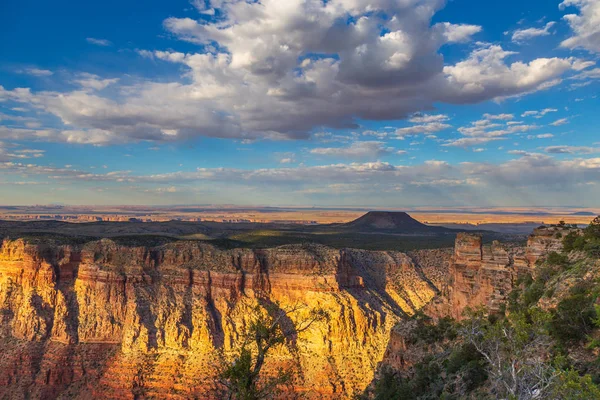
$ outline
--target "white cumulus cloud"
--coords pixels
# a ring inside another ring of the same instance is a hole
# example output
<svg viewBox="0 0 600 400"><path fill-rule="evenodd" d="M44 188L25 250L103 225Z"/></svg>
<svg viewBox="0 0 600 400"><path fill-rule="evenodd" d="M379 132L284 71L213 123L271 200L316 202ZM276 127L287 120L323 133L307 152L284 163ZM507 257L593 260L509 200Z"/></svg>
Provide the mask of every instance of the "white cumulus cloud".
<svg viewBox="0 0 600 400"><path fill-rule="evenodd" d="M574 7L579 9L579 14L567 14L562 18L568 22L573 32L573 35L561 43L561 46L572 49L578 48L582 48L594 53L600 53L600 1L596 0L566 0L559 4L561 11L570 7Z"/></svg>

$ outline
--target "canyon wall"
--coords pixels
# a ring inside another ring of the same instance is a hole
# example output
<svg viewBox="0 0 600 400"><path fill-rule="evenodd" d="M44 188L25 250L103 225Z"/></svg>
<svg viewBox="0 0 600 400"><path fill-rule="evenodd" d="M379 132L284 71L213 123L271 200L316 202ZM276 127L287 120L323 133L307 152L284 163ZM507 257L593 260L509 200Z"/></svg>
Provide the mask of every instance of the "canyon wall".
<svg viewBox="0 0 600 400"><path fill-rule="evenodd" d="M439 282L440 294L421 310L427 316L435 320L444 317L449 317L459 320L463 319L467 308L475 309L482 306L492 312L499 311L506 301L518 277L527 274L535 275L537 262L553 251L562 252L562 237L575 229L565 226L552 226L535 229L528 239L526 246L495 242L484 246L481 234L459 233L456 238L455 245L445 282ZM404 371L422 360L429 354L444 350L410 345L407 340L417 325L415 320L402 320L392 329L386 351L378 369L380 372L389 368L398 371Z"/></svg>
<svg viewBox="0 0 600 400"><path fill-rule="evenodd" d="M481 235L457 234L455 249L422 250L408 253L338 250L316 245L293 245L261 250L241 249L224 250L204 243L182 241L155 247L121 245L107 239L76 245L48 241L3 240L0 251L0 398L20 399L89 398L116 399L161 398L173 399L208 398L221 354L226 358L235 353L251 320L251 309L260 302L274 302L284 309L301 307L291 318L302 319L314 308L323 308L331 317L290 339L270 356L265 371L274 371L283 366L299 371L293 390L312 398L348 398L360 392L371 382L380 361L401 368L411 364L414 357L405 351L406 317L420 310L435 318L449 316L460 320L466 307L486 306L492 311L500 309L519 274L534 273L537 260L551 251L559 251L565 229L553 227L535 230L525 248L496 242L483 246Z"/></svg>
<svg viewBox="0 0 600 400"><path fill-rule="evenodd" d="M501 243L495 242L488 246L483 246L481 236L470 234L458 234L455 245L455 251L450 271L449 289L448 298L450 305L449 315L455 319L462 319L465 308L475 308L479 306L485 306L492 311L498 311L511 289L518 270L518 265L523 269L527 269L529 265L522 255L509 252Z"/></svg>
<svg viewBox="0 0 600 400"><path fill-rule="evenodd" d="M574 229L569 227L552 226L536 228L529 237L525 248L501 243L495 241L490 245L483 246L481 235L465 233L459 233L456 238L454 254L449 272L448 292L445 299L447 307L441 314L448 315L455 319L461 319L466 308L476 308L484 305L490 312L498 312L505 302L518 277L528 273L535 277L537 261L553 251L562 252L562 237Z"/></svg>
<svg viewBox="0 0 600 400"><path fill-rule="evenodd" d="M388 344L391 330L400 320L425 306L439 293L448 271L449 253L440 250L433 256L425 251L410 255L394 252L373 252L357 250L336 250L316 245L288 246L262 250L239 249L223 250L199 242L177 242L157 247L126 246L105 239L83 245L63 245L47 241L3 240L0 250L0 350L0 398L96 398L111 399L158 398L208 398L220 354L231 355L239 345L251 317L250 309L260 301L276 302L284 309L303 306L292 318L301 318L319 306L331 316L292 338L269 358L266 372L281 366L294 366L299 372L294 388L312 398L347 398L362 391L371 380Z"/></svg>

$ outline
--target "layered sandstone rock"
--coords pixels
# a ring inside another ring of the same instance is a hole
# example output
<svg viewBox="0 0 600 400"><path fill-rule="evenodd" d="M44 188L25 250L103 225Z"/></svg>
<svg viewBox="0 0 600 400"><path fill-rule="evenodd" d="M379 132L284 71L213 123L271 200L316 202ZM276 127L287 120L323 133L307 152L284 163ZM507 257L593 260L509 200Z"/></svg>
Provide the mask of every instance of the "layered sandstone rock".
<svg viewBox="0 0 600 400"><path fill-rule="evenodd" d="M457 236L454 257L450 272L450 286L449 297L451 309L451 316L456 319L461 319L466 308L474 308L483 305L496 312L512 288L514 272L512 259L500 243L495 242L490 246L482 246L482 236L464 233Z"/></svg>
<svg viewBox="0 0 600 400"><path fill-rule="evenodd" d="M4 240L0 249L0 281L1 351L7 355L0 363L0 397L73 398L204 398L215 373L215 359L220 352L227 354L238 348L250 315L249 310L258 300L277 302L284 308L305 305L294 317L301 318L317 306L326 310L331 317L299 335L273 354L265 370L273 370L282 365L295 366L300 372L295 390L306 392L309 397L348 397L362 390L372 379L377 363L382 359L392 329L399 320L426 305L440 291L435 283L443 281L448 262L437 264L422 254L413 258L401 253L336 250L320 246L290 246L261 250L240 249L223 250L198 242L178 242L157 247L121 246L110 240L102 240L79 246Z"/></svg>
<svg viewBox="0 0 600 400"><path fill-rule="evenodd" d="M538 259L553 251L558 252L563 250L562 238L571 232L579 232L580 229L567 226L554 225L536 228L533 233L529 238L527 243L526 258L531 265L535 265Z"/></svg>
<svg viewBox="0 0 600 400"><path fill-rule="evenodd" d="M465 233L457 234L454 256L450 267L449 278L449 291L446 299L448 314L456 319L462 318L465 309L483 306L492 312L498 311L505 302L517 278L525 274L535 275L538 260L545 257L552 251L562 252L562 238L569 233L578 229L567 226L539 227L530 235L525 248L494 242L490 245L484 246L480 235Z"/></svg>
<svg viewBox="0 0 600 400"><path fill-rule="evenodd" d="M0 353L0 398L116 398L206 398L215 373L217 355L234 353L250 320L250 308L260 301L278 302L284 308L305 305L293 318L302 318L314 308L324 308L332 318L293 338L269 358L265 371L273 371L282 366L293 367L300 372L294 388L312 398L348 398L364 389L372 379L378 363L385 357L395 366L409 366L420 355L406 352L404 329L409 322L397 323L420 309L434 318L449 316L460 319L466 307L484 306L497 311L520 273L535 273L535 262L550 251L561 249L558 232L539 229L530 238L526 248L495 243L483 246L481 236L459 233L454 250L425 250L408 253L337 250L316 245L290 246L259 250L242 249L224 250L199 242L177 242L156 247L119 245L107 239L80 245L64 245L43 241L34 244L21 240L5 240L0 247Z"/></svg>
<svg viewBox="0 0 600 400"><path fill-rule="evenodd" d="M554 227L537 229L529 236L526 247L496 242L484 246L481 234L459 233L456 239L454 251L451 258L445 285L439 284L440 293L420 311L434 320L445 317L451 317L459 320L463 318L466 308L484 307L490 312L498 311L506 301L518 277L525 273L535 275L538 260L545 257L552 251L562 251L562 237L575 229L565 226L552 226ZM382 361L377 368L379 372L390 369L403 373L429 355L442 352L444 348L431 348L441 344L426 344L414 345L409 343L409 339L417 324L415 320L402 320L391 330L389 342ZM556 284L559 290L566 291L575 283L567 281ZM591 268L585 276L590 281L597 278L597 268ZM556 303L556 299L542 299L541 306L548 308Z"/></svg>

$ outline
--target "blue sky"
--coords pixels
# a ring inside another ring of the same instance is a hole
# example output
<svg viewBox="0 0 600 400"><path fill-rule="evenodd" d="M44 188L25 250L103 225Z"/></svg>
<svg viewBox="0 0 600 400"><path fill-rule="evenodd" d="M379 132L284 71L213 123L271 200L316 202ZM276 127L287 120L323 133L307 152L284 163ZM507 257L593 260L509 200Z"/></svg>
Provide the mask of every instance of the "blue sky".
<svg viewBox="0 0 600 400"><path fill-rule="evenodd" d="M213 204L411 207L418 206L567 206L598 207L600 172L599 100L600 0L482 2L471 0L291 0L287 1L198 0L162 2L139 2L7 1L0 4L0 204Z"/></svg>

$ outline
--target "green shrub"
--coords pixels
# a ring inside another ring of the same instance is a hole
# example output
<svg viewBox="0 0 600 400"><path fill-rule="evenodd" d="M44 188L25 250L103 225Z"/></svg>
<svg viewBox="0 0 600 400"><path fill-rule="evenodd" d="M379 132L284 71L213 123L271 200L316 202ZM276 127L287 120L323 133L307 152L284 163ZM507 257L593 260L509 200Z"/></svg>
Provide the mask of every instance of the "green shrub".
<svg viewBox="0 0 600 400"><path fill-rule="evenodd" d="M553 265L563 267L567 266L569 262L568 258L565 254L561 254L554 251L549 253L546 259L547 262L551 265Z"/></svg>
<svg viewBox="0 0 600 400"><path fill-rule="evenodd" d="M588 238L593 239L593 238L600 239L600 216L597 216L584 231L584 235Z"/></svg>
<svg viewBox="0 0 600 400"><path fill-rule="evenodd" d="M551 287L544 293L544 297L548 298L552 298L554 296L556 288L555 287Z"/></svg>
<svg viewBox="0 0 600 400"><path fill-rule="evenodd" d="M581 238L581 234L580 236L577 232L570 232L569 234L565 235L562 241L563 245L563 251L567 253L577 249L575 245L577 239Z"/></svg>
<svg viewBox="0 0 600 400"><path fill-rule="evenodd" d="M576 250L585 251L592 257L600 257L600 216L592 221L588 227L583 230L583 235L580 235L575 232L571 232L563 238L563 247L565 252Z"/></svg>
<svg viewBox="0 0 600 400"><path fill-rule="evenodd" d="M536 304L542 296L546 287L542 281L537 280L523 292L523 297L522 299L524 307L529 307Z"/></svg>
<svg viewBox="0 0 600 400"><path fill-rule="evenodd" d="M582 236L574 232L569 233L563 240L563 247L565 252L576 250L582 250L587 252L591 257L600 257L600 216L593 220L588 227L584 229Z"/></svg>
<svg viewBox="0 0 600 400"><path fill-rule="evenodd" d="M568 370L559 376L558 381L552 392L552 398L557 399L581 400L600 399L600 388L594 384L590 375L581 376L574 370Z"/></svg>
<svg viewBox="0 0 600 400"><path fill-rule="evenodd" d="M593 327L595 318L597 317L594 305L595 298L583 289L579 287L572 288L572 294L560 301L553 313L549 328L551 335L563 343L574 343L583 340Z"/></svg>
<svg viewBox="0 0 600 400"><path fill-rule="evenodd" d="M412 399L416 398L410 386L408 381L388 370L385 370L380 379L376 382L374 390L374 400L389 400Z"/></svg>
<svg viewBox="0 0 600 400"><path fill-rule="evenodd" d="M533 283L533 277L531 276L532 275L528 273L520 276L519 276L515 283L515 286L520 286L527 287Z"/></svg>
<svg viewBox="0 0 600 400"><path fill-rule="evenodd" d="M415 373L411 380L411 384L413 391L419 394L426 394L438 396L443 390L443 384L439 381L441 374L441 368L437 363L430 359L426 359L424 362L420 363L415 366Z"/></svg>
<svg viewBox="0 0 600 400"><path fill-rule="evenodd" d="M587 242L584 246L584 250L590 255L593 257L600 257L600 238L594 238L587 241Z"/></svg>
<svg viewBox="0 0 600 400"><path fill-rule="evenodd" d="M520 302L521 292L522 291L518 288L514 288L510 293L508 297L508 304L507 308L509 312L513 313L516 312L521 311L523 307L522 306Z"/></svg>
<svg viewBox="0 0 600 400"><path fill-rule="evenodd" d="M407 340L410 344L420 343L431 344L445 340L453 340L456 336L456 330L454 320L449 317L440 318L437 323L432 323L432 319L421 313L417 313L413 318L415 318L417 322L417 326L411 333Z"/></svg>
<svg viewBox="0 0 600 400"><path fill-rule="evenodd" d="M453 374L463 376L464 382L468 391L470 391L481 385L487 378L483 357L472 344L467 343L453 351L448 358L445 367L446 373L450 375Z"/></svg>
<svg viewBox="0 0 600 400"><path fill-rule="evenodd" d="M538 268L537 271L536 281L547 283L559 273L564 270L565 265L561 266L551 265L545 265Z"/></svg>
<svg viewBox="0 0 600 400"><path fill-rule="evenodd" d="M579 236L574 242L574 249L577 250L583 250L584 247L586 243L586 240L584 236Z"/></svg>

